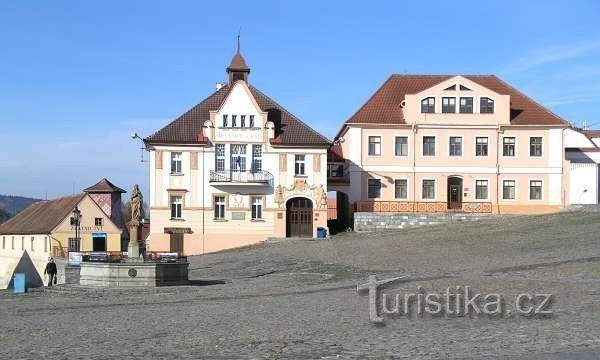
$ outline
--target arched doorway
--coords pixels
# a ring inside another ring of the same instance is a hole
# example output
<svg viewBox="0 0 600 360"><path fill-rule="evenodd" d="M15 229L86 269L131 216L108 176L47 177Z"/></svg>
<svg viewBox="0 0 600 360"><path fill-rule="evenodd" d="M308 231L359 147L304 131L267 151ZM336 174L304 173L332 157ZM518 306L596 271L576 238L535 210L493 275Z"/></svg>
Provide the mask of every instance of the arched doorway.
<svg viewBox="0 0 600 360"><path fill-rule="evenodd" d="M448 201L447 208L450 210L461 210L462 208L463 179L459 177L454 176L452 177L448 177L447 186L447 203Z"/></svg>
<svg viewBox="0 0 600 360"><path fill-rule="evenodd" d="M310 199L302 197L296 197L289 199L286 203L286 237L313 237L313 205Z"/></svg>

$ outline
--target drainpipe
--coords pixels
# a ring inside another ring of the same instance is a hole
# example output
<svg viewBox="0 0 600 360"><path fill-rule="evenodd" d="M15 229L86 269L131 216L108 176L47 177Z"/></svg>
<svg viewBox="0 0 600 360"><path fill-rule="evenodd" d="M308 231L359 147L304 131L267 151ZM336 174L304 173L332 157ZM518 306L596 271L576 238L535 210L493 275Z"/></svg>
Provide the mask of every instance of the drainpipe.
<svg viewBox="0 0 600 360"><path fill-rule="evenodd" d="M203 146L202 149L202 255L204 255L205 251L205 146Z"/></svg>
<svg viewBox="0 0 600 360"><path fill-rule="evenodd" d="M500 144L499 139L500 139L501 127L502 126L498 125L496 137L496 191L496 201L497 213L500 214L499 197L499 193L501 188L500 185L499 180L500 182L499 163Z"/></svg>
<svg viewBox="0 0 600 360"><path fill-rule="evenodd" d="M416 133L417 129L415 123L412 124L413 138L413 212L416 212L416 185L417 187L416 180Z"/></svg>

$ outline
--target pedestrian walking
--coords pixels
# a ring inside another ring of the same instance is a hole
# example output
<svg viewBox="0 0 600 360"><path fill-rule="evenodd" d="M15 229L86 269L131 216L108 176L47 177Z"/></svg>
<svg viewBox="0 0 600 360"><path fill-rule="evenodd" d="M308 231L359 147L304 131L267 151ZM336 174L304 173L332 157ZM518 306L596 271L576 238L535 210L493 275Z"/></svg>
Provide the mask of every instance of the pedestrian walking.
<svg viewBox="0 0 600 360"><path fill-rule="evenodd" d="M49 262L48 262L44 271L44 275L48 274L48 286L52 287L52 285L57 283L57 268L53 258L50 258Z"/></svg>

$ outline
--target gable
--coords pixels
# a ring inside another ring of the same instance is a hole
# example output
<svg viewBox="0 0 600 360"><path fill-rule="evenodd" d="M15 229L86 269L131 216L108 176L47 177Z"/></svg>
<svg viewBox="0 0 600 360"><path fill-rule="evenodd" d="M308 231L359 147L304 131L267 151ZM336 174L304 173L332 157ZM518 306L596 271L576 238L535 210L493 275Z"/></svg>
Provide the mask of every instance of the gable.
<svg viewBox="0 0 600 360"><path fill-rule="evenodd" d="M91 232L119 233L123 232L111 221L109 216L91 199L89 195L85 195L81 200L77 205L77 206L81 212L82 216L80 223L81 231L82 233ZM51 231L54 233L65 233L74 232L75 229L72 227L70 222L71 216L71 211L69 211L56 227ZM99 227L95 225L95 218L102 218L103 225Z"/></svg>

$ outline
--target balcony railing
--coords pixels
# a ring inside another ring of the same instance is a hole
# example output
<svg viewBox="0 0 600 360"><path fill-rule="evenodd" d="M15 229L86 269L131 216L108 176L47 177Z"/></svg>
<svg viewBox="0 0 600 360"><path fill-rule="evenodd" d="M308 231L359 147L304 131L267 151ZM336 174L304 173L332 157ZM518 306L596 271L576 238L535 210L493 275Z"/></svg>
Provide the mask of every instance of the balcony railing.
<svg viewBox="0 0 600 360"><path fill-rule="evenodd" d="M251 184L262 184L273 185L273 175L269 172L264 170L256 171L250 171L228 170L221 171L211 170L210 175L209 181L212 182L238 183Z"/></svg>

